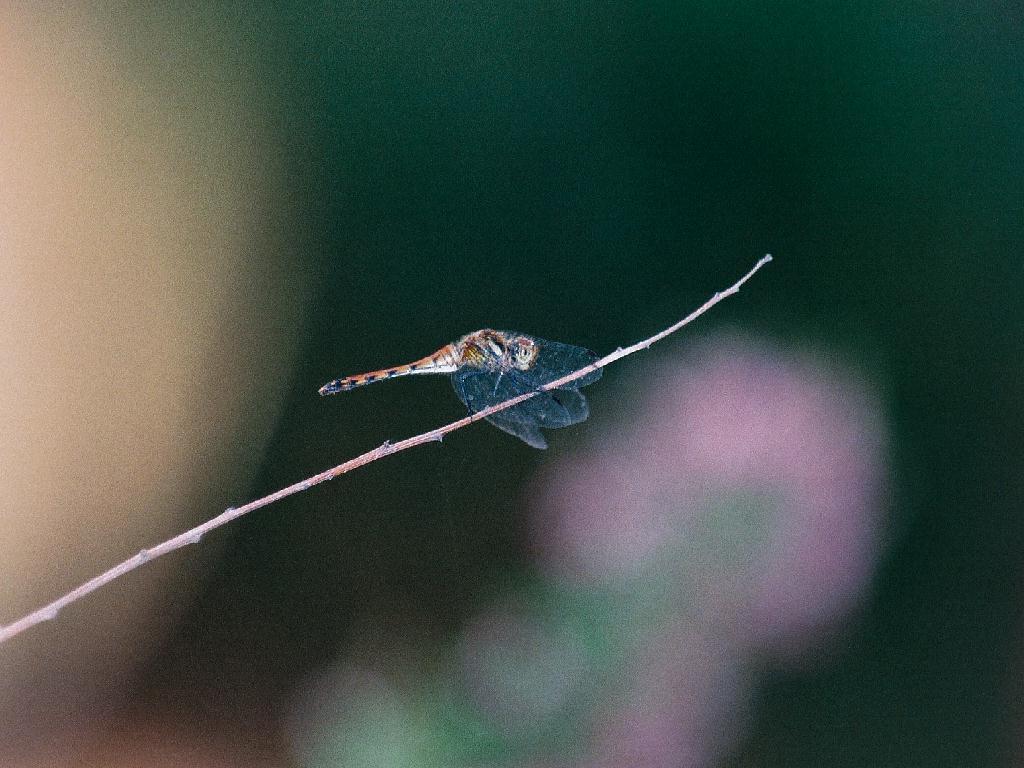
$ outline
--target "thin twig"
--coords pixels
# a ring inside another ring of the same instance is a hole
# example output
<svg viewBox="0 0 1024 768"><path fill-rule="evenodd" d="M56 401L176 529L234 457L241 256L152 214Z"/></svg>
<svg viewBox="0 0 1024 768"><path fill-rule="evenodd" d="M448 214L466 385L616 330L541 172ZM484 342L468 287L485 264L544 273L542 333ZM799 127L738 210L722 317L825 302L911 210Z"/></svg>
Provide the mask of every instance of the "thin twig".
<svg viewBox="0 0 1024 768"><path fill-rule="evenodd" d="M531 398L541 392L560 387L651 345L689 324L724 299L734 294L763 266L773 259L770 255L764 255L747 274L729 288L714 295L700 307L675 324L650 337L625 348L621 348L585 367L544 385L540 388L479 411L434 430L394 443L386 442L378 447L344 463L241 506L229 508L214 518L151 548L142 550L133 556L88 581L47 605L0 629L0 644L35 625L55 618L63 608L110 582L146 563L189 544L197 544L205 534L245 514L307 489L389 455L429 442L440 441L445 435Z"/></svg>

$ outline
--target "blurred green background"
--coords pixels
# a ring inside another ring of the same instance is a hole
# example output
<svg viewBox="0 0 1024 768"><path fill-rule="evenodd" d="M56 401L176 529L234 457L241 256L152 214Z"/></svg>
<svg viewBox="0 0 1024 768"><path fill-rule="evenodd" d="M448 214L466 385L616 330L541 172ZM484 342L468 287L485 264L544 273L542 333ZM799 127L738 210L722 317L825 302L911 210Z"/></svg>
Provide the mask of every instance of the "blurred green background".
<svg viewBox="0 0 1024 768"><path fill-rule="evenodd" d="M512 328L606 352L661 329L740 276L765 251L777 259L740 294L700 321L699 332L734 326L826 350L863 372L882 396L892 440L889 544L863 610L824 658L770 676L728 766L995 766L1024 761L1022 566L1024 562L1024 352L1021 237L1024 226L1024 13L1013 3L964 4L939 1L920 3L723 3L579 4L325 3L105 9L95 16L129 67L181 95L181 110L201 109L205 83L260 96L277 142L270 203L287 211L271 234L300 254L291 268L315 287L285 405L250 499L372 448L457 418L462 408L443 380L406 380L326 401L316 387L337 376L412 359L479 327ZM150 661L143 677L148 699L174 702L209 729L251 723L254 700L274 712L288 691L370 633L384 658L391 647L439 648L477 608L484 595L528 567L522 484L553 454L530 451L491 427L474 426L436 444L395 456L233 523L224 553L187 618ZM620 405L602 397L633 363L626 359L594 389L591 429Z"/></svg>

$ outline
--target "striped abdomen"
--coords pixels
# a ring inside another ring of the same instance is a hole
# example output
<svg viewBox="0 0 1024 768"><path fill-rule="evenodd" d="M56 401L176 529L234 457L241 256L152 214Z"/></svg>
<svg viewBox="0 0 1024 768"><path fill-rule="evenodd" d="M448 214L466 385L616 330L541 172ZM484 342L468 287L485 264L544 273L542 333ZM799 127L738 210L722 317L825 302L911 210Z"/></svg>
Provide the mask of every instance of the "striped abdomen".
<svg viewBox="0 0 1024 768"><path fill-rule="evenodd" d="M456 360L457 355L454 345L449 344L431 355L408 364L373 371L337 379L327 383L319 389L319 395L328 395L346 391L382 380L415 374L433 374L452 373L457 369Z"/></svg>

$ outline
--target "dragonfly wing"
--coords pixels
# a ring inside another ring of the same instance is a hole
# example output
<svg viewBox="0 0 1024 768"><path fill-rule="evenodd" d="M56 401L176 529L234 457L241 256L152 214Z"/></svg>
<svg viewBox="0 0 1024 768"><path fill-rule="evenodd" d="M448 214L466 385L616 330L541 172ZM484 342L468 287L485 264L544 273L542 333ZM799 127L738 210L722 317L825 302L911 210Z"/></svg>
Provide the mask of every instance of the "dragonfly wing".
<svg viewBox="0 0 1024 768"><path fill-rule="evenodd" d="M487 417L488 421L500 429L516 436L533 447L544 448L547 444L539 428L560 428L583 421L590 413L585 397L575 390L560 389L536 394L533 398ZM464 369L455 373L452 378L456 393L469 410L474 413L496 404L536 389L534 382L519 372L502 373L469 369Z"/></svg>
<svg viewBox="0 0 1024 768"><path fill-rule="evenodd" d="M586 348L535 338L538 350L538 355L532 368L524 373L530 375L535 384L535 388L587 366L599 359L597 354ZM582 377L565 385L565 389L578 389L598 381L601 377L603 370L599 368Z"/></svg>
<svg viewBox="0 0 1024 768"><path fill-rule="evenodd" d="M548 426L556 427L567 426L581 422L587 419L589 415L589 406L587 400L580 392L570 389L557 389L543 394L557 405L558 409L550 409L559 414L564 423L554 424Z"/></svg>
<svg viewBox="0 0 1024 768"><path fill-rule="evenodd" d="M500 429L519 438L532 447L545 450L549 445L538 427L532 423L511 418L502 418L503 412L484 419Z"/></svg>

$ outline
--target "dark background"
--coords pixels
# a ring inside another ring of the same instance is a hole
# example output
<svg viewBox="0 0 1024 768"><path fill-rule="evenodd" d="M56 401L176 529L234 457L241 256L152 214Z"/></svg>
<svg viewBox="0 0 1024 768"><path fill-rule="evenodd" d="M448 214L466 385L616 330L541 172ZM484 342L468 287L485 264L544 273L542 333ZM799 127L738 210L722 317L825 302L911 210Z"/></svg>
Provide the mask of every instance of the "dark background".
<svg viewBox="0 0 1024 768"><path fill-rule="evenodd" d="M318 290L283 414L250 497L259 496L370 448L457 419L462 409L443 380L404 380L341 399L320 400L315 389L336 376L412 359L478 327L513 328L606 351L654 333L735 280L765 251L777 258L745 291L700 321L703 330L738 324L778 338L823 344L864 372L883 396L892 437L891 541L867 602L842 645L803 670L772 675L731 765L1005 765L1021 759L1021 706L1024 420L1022 279L1024 65L1021 10L1011 3L660 3L621 7L602 4L313 4L211 11L150 10L110 14L126 59L152 75L173 78L180 62L161 56L165 36L185 41L186 77L217 77L218 62L239 60L268 104L284 161L277 195L292 215L274 236L295 244ZM354 640L353 620L376 604L380 647L445 637L473 610L478 591L526 562L519 487L548 454L526 450L495 429L474 426L445 440L386 460L235 522L231 542L187 620L148 666L146 688L153 699L173 700L206 726L251 721L254 701L264 702L270 722L279 696Z"/></svg>

